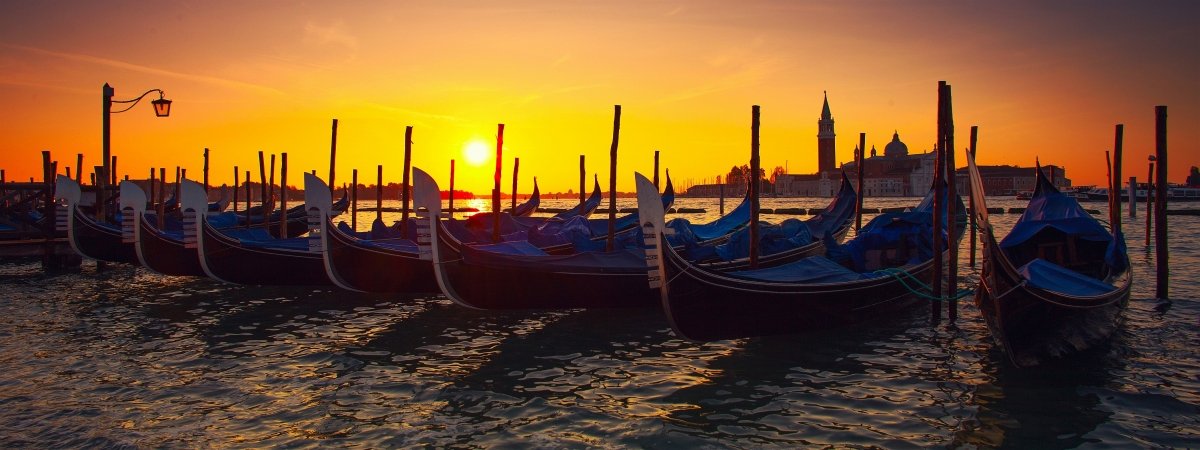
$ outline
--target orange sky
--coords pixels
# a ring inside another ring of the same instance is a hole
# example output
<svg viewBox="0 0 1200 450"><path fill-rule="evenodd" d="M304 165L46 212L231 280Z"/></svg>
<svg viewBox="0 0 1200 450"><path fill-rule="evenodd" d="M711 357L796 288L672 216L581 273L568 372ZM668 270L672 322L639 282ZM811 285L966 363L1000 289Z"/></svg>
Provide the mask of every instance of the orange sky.
<svg viewBox="0 0 1200 450"><path fill-rule="evenodd" d="M491 187L492 165L467 165L462 150L475 139L493 146L497 123L505 123L505 190L509 189L512 157L520 157L522 192L536 174L544 192L577 189L577 155L587 154L589 170L607 183L613 104L623 105L618 189L633 190L632 170L650 172L654 149L677 181L707 179L748 161L750 105L762 105L762 166L787 166L793 174L816 170L816 126L823 91L827 91L836 122L838 161L849 161L860 131L881 151L895 129L915 153L934 143L937 80L952 83L959 148L966 147L969 125L980 125L979 160L984 164L1062 163L1076 184L1100 184L1105 178L1104 151L1112 147L1114 123L1126 123L1126 174L1145 178L1146 156L1153 151L1153 106L1170 106L1170 179L1181 183L1190 165L1200 165L1200 92L1199 3L1072 2L996 4L980 2L677 2L635 1L575 2L518 0L501 3L464 1L329 2L3 2L0 7L0 164L11 181L40 175L39 150L51 149L62 166L75 165L75 153L84 153L87 167L100 161L100 85L111 82L120 100L160 87L175 102L170 119L155 119L148 104L113 117L113 149L120 173L146 178L150 166L184 166L198 179L205 147L211 148L214 184L232 182L232 165L257 173L257 151L288 152L292 181L305 169L327 174L331 118L339 118L338 184L349 180L352 167L360 169L360 182L374 182L374 165L383 163L388 181L399 181L405 125L414 125L414 165L430 171L446 188L450 158L458 159L457 187L485 194Z"/></svg>

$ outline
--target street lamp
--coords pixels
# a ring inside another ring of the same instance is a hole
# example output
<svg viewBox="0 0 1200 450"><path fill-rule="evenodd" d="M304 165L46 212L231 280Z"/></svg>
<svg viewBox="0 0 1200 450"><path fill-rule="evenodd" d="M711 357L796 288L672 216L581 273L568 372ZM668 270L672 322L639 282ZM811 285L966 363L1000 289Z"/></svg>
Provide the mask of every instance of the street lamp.
<svg viewBox="0 0 1200 450"><path fill-rule="evenodd" d="M97 177L98 192L96 206L97 218L103 220L104 216L105 186L110 178L115 175L111 174L110 138L111 132L110 128L111 114L126 112L133 108L145 97L153 92L159 93L159 98L151 101L156 117L168 117L172 101L164 98L164 92L160 89L151 89L131 100L113 100L115 89L105 82L102 88L102 103L103 107L102 126L102 165L104 173ZM114 111L112 108L114 103L130 105L122 109Z"/></svg>

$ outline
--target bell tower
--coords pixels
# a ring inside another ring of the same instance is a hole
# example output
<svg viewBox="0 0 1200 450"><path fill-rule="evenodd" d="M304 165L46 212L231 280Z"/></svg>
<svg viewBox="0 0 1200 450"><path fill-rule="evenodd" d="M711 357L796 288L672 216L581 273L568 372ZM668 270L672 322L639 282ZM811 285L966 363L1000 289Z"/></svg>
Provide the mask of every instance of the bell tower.
<svg viewBox="0 0 1200 450"><path fill-rule="evenodd" d="M821 116L818 122L818 172L832 171L836 169L835 138L834 125L834 121L831 114L826 92L823 106Z"/></svg>

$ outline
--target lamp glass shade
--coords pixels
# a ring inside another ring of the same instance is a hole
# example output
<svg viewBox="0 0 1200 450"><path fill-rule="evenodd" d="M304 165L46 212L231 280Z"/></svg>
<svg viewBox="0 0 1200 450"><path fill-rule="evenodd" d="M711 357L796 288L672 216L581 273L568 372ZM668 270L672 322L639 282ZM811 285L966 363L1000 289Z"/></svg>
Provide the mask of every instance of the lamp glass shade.
<svg viewBox="0 0 1200 450"><path fill-rule="evenodd" d="M169 115L172 101L170 100L160 98L151 102L154 108L155 113L157 117L168 117Z"/></svg>

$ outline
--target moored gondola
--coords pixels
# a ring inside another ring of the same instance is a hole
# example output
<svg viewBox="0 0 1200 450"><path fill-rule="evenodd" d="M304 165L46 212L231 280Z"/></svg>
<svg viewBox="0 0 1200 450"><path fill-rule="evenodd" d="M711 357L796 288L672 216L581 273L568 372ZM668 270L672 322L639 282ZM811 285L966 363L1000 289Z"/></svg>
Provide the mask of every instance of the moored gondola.
<svg viewBox="0 0 1200 450"><path fill-rule="evenodd" d="M196 222L197 253L204 273L212 278L229 283L259 285L328 285L332 284L325 272L324 259L319 251L310 250L309 240L305 238L278 239L273 237L263 228L234 228L219 230L210 223L206 215L199 215ZM184 208L201 209L205 198L203 186L185 179L182 186Z"/></svg>
<svg viewBox="0 0 1200 450"><path fill-rule="evenodd" d="M515 217L528 217L534 213L540 205L540 191L535 176L533 190L529 198L524 202L518 205L509 212Z"/></svg>
<svg viewBox="0 0 1200 450"><path fill-rule="evenodd" d="M920 281L928 284L932 273L932 247L918 236L923 231L926 237L931 236L932 198L928 197L912 212L883 214L871 221L850 243L827 250L831 257L813 255L774 267L717 272L687 261L677 250L667 245L662 214L643 192L653 186L646 178L638 175L639 205L643 212L643 234L646 240L649 285L656 290L673 329L677 335L695 341L705 341L793 333L844 325L885 317L896 311L915 306L921 302L913 289Z"/></svg>
<svg viewBox="0 0 1200 450"><path fill-rule="evenodd" d="M1035 191L1025 211L1005 238L997 243L988 215L982 181L972 156L968 154L967 158L982 246L983 264L975 301L996 343L1002 348L1014 365L1021 367L1030 366L1085 350L1107 340L1120 323L1121 313L1128 301L1132 279L1123 236L1118 232L1116 236L1083 209L1076 200L1058 191L1046 178L1038 166Z"/></svg>
<svg viewBox="0 0 1200 450"><path fill-rule="evenodd" d="M132 241L138 261L143 266L153 271L164 275L183 276L205 276L194 247L187 246L183 230L166 231L159 228L145 213L147 197L142 189L130 181L123 181L120 185L120 200L122 215L129 224L129 229L124 231L127 241ZM179 214L190 218L183 221L195 220L195 211L185 207Z"/></svg>
<svg viewBox="0 0 1200 450"><path fill-rule="evenodd" d="M99 220L83 212L79 204L82 198L82 191L80 185L69 177L59 175L56 179L56 195L66 202L65 219L68 241L73 249L82 256L101 261L134 264L138 263L136 251L131 243L123 242L121 229L119 225Z"/></svg>
<svg viewBox="0 0 1200 450"><path fill-rule="evenodd" d="M391 293L435 293L439 291L434 277L432 264L427 251L423 255L414 241L403 238L381 239L363 239L349 234L334 226L330 218L330 192L326 184L317 176L305 173L305 206L309 211L311 223L320 228L315 233L320 242L326 274L334 284L344 289L362 292Z"/></svg>

